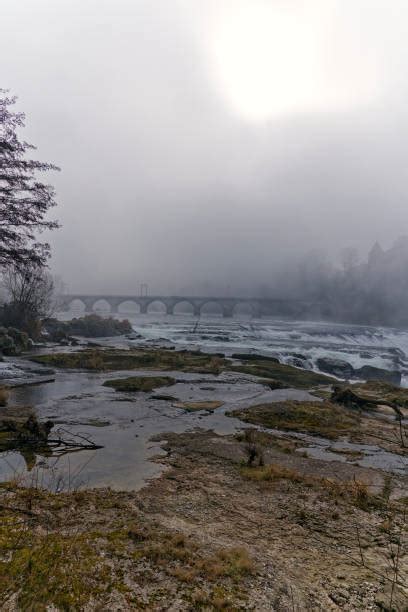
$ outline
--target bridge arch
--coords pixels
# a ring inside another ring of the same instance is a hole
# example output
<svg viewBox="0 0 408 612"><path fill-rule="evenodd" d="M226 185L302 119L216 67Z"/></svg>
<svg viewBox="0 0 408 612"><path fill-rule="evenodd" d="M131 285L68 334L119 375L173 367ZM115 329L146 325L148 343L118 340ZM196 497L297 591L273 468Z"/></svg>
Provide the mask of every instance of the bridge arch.
<svg viewBox="0 0 408 612"><path fill-rule="evenodd" d="M176 302L173 306L172 310L173 314L189 314L194 315L196 311L195 305L189 300L184 300L184 299Z"/></svg>
<svg viewBox="0 0 408 612"><path fill-rule="evenodd" d="M112 310L112 306L111 304L107 299L103 298L100 298L95 301L92 304L90 308L93 312L97 312L99 311L105 313L109 312L110 314Z"/></svg>
<svg viewBox="0 0 408 612"><path fill-rule="evenodd" d="M244 318L253 317L257 315L257 310L255 306L252 302L246 301L238 301L233 305L232 310L232 316L239 318Z"/></svg>
<svg viewBox="0 0 408 612"><path fill-rule="evenodd" d="M167 304L163 301L159 299L153 299L145 304L145 309L148 314L157 313L164 314L168 314L168 308Z"/></svg>
<svg viewBox="0 0 408 612"><path fill-rule="evenodd" d="M138 314L141 312L141 307L138 301L131 299L127 299L122 301L117 304L117 311L118 313L127 314L127 313Z"/></svg>
<svg viewBox="0 0 408 612"><path fill-rule="evenodd" d="M64 305L64 310L68 312L79 312L83 313L85 312L87 308L87 304L80 298L74 298L64 302L63 307Z"/></svg>

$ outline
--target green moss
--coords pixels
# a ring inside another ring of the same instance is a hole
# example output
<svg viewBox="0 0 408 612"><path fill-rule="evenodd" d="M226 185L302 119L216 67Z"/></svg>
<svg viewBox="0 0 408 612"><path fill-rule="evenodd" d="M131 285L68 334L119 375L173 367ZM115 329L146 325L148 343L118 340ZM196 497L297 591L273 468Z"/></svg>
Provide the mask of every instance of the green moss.
<svg viewBox="0 0 408 612"><path fill-rule="evenodd" d="M20 522L13 518L3 519L0 534L0 548L9 553L8 560L0 562L0 593L5 597L6 593L17 592L19 609L44 611L51 605L61 610L82 610L92 597L102 598L116 588L118 582L108 564L99 557L94 541L85 534L70 536L65 536L59 533L52 533L42 537L36 536L33 530L23 529Z"/></svg>
<svg viewBox="0 0 408 612"><path fill-rule="evenodd" d="M138 377L131 377L120 379L116 379L108 380L103 383L104 386L113 388L117 391L124 392L149 392L156 388L173 385L176 381L174 378L165 376L161 377L151 376L142 376Z"/></svg>
<svg viewBox="0 0 408 612"><path fill-rule="evenodd" d="M191 372L217 374L227 370L249 374L262 378L262 384L266 384L272 388L281 388L290 387L307 389L320 385L329 385L337 381L325 375L279 363L271 358L248 360L241 364L234 365L231 361L218 355L202 353L198 351L178 351L163 349L146 349L142 348L128 349L94 348L79 351L36 356L31 360L53 367L60 367L72 369L84 369L96 371L112 371L141 369Z"/></svg>
<svg viewBox="0 0 408 612"><path fill-rule="evenodd" d="M320 435L332 439L336 439L353 431L359 426L360 421L358 416L329 402L312 402L286 401L259 405L243 410L236 410L228 414L251 424L278 429L308 433L314 435Z"/></svg>
<svg viewBox="0 0 408 612"><path fill-rule="evenodd" d="M268 360L263 361L258 360L254 363L247 362L241 365L235 365L230 368L234 371L249 374L267 379L271 379L284 386L296 388L310 388L317 385L329 385L337 381L334 379L322 374L307 370L302 369Z"/></svg>
<svg viewBox="0 0 408 612"><path fill-rule="evenodd" d="M233 355L232 353L232 358L244 361L255 361L270 362L279 363L279 361L276 357L260 355L255 353L234 353Z"/></svg>
<svg viewBox="0 0 408 612"><path fill-rule="evenodd" d="M33 361L54 367L60 367L72 369L85 369L99 371L129 370L138 369L171 370L218 374L227 367L228 361L221 357L198 352L184 351L174 351L162 349L132 349L128 350L116 349L88 349L74 352L49 354L32 357Z"/></svg>
<svg viewBox="0 0 408 612"><path fill-rule="evenodd" d="M360 397L369 401L381 402L381 401L393 403L402 408L408 408L408 389L397 387L389 383L377 381L370 381L365 383L359 383L348 385L350 389Z"/></svg>

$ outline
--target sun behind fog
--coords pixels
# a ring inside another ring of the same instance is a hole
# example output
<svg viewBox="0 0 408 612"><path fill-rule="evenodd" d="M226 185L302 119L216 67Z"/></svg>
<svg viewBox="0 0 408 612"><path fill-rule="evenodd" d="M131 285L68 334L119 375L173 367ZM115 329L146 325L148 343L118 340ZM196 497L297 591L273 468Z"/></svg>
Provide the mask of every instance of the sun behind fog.
<svg viewBox="0 0 408 612"><path fill-rule="evenodd" d="M350 58L338 57L330 39L330 31L333 15L329 8L333 6L330 0L326 0L325 10L313 10L313 3L293 2L268 2L261 0L239 1L224 4L215 21L211 39L213 68L220 91L234 111L247 119L260 120L288 113L332 109L351 106L366 98L372 92L374 83L370 71L361 65L361 58L356 57L349 66L344 65Z"/></svg>

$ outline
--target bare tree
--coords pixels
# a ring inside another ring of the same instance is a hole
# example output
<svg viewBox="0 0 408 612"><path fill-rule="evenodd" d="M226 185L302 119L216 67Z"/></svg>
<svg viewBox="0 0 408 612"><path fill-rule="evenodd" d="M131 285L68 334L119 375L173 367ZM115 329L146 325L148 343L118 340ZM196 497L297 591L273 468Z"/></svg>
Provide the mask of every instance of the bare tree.
<svg viewBox="0 0 408 612"><path fill-rule="evenodd" d="M47 211L56 204L54 197L54 190L51 186L39 181L36 173L51 170L58 170L57 166L25 158L27 151L35 148L24 141L20 141L17 134L17 129L24 126L25 114L13 112L9 109L16 101L16 97L7 97L5 90L0 89L0 265L19 265L34 264L38 267L44 265L49 255L49 245L44 242L38 242L36 237L37 233L45 229L52 229L58 227L57 222L46 219Z"/></svg>
<svg viewBox="0 0 408 612"><path fill-rule="evenodd" d="M41 319L50 317L56 309L56 300L54 286L54 281L50 273L40 265L33 263L27 263L24 267L20 264L13 266L8 266L3 274L3 285L7 293L8 303L4 306L3 321L5 325L17 327L27 332L34 338L39 332Z"/></svg>

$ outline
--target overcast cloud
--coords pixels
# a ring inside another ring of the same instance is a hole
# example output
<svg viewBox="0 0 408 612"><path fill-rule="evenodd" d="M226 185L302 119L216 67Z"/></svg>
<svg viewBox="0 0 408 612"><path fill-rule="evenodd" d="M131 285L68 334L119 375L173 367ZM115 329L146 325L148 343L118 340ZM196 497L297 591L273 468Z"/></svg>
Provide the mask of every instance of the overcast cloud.
<svg viewBox="0 0 408 612"><path fill-rule="evenodd" d="M398 236L408 232L407 127L406 95L408 88L406 23L408 19L408 4L403 0L182 0L1 0L0 53L1 85L19 96L19 107L27 116L24 138L38 146L38 158L61 165L62 172L48 177L57 188L59 207L54 212L64 226L50 237L53 247L52 270L62 276L71 291L134 292L142 281L148 282L151 293L256 292L259 285L273 284L274 271L286 260L314 248L326 249L335 256L342 246L356 246L362 254L378 239L386 248Z"/></svg>

